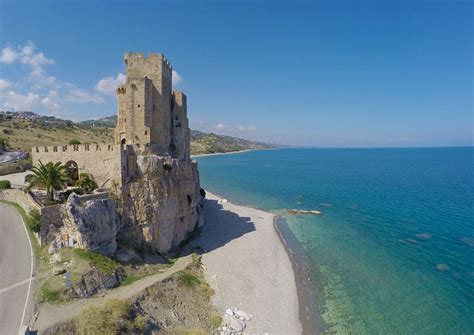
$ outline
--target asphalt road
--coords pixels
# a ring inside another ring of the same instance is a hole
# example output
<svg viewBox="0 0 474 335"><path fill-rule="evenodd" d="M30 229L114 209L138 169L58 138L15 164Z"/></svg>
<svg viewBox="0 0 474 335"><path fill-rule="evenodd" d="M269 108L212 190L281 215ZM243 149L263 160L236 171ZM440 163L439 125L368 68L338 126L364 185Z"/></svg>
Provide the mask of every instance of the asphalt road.
<svg viewBox="0 0 474 335"><path fill-rule="evenodd" d="M32 250L23 224L19 214L15 208L0 203L0 334L14 335L18 334L21 326L27 324L32 313L33 309L32 297L33 293L32 284L30 285L33 268Z"/></svg>

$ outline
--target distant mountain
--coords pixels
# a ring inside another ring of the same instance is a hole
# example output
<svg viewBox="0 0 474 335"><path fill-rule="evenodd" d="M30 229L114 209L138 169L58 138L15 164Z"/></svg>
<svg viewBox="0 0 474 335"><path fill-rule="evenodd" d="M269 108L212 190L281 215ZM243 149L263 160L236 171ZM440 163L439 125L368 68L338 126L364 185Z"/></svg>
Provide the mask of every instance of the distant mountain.
<svg viewBox="0 0 474 335"><path fill-rule="evenodd" d="M117 116L112 116L94 120L89 120L76 123L69 120L65 120L49 116L41 116L37 114L29 115L15 113L3 114L0 111L0 142L4 140L9 150L20 150L29 151L32 147L37 146L62 145L67 144L72 140L77 140L83 143L99 143L104 144L113 142L113 129L116 124ZM227 152L238 151L252 149L269 149L275 147L268 144L236 138L228 136L204 133L199 131L191 130L191 151L192 155L201 154Z"/></svg>
<svg viewBox="0 0 474 335"><path fill-rule="evenodd" d="M211 133L206 133L199 131L191 130L191 151L193 154L198 153L215 153L239 151L253 149L270 149L275 147L268 144L223 135L219 135Z"/></svg>
<svg viewBox="0 0 474 335"><path fill-rule="evenodd" d="M106 127L114 128L116 125L117 121L117 117L118 116L115 115L111 116L95 120L88 120L80 122L80 124L85 125L93 126Z"/></svg>

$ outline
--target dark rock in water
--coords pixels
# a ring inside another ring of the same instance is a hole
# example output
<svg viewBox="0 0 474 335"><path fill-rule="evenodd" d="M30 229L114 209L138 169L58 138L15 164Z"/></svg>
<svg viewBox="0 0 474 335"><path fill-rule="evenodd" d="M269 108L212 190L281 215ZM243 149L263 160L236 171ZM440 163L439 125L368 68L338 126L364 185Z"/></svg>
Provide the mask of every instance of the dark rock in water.
<svg viewBox="0 0 474 335"><path fill-rule="evenodd" d="M111 274L106 274L96 269L93 269L83 275L80 281L73 284L72 290L73 296L83 298L87 298L104 291L104 290L113 288L119 286L124 279L125 275L123 268L119 267Z"/></svg>
<svg viewBox="0 0 474 335"><path fill-rule="evenodd" d="M450 268L449 267L448 265L443 263L440 263L436 265L436 269L439 271L446 271Z"/></svg>
<svg viewBox="0 0 474 335"><path fill-rule="evenodd" d="M327 203L320 203L320 206L327 207L331 207L334 205Z"/></svg>
<svg viewBox="0 0 474 335"><path fill-rule="evenodd" d="M289 209L286 211L290 214L297 215L306 214L319 215L323 214L319 211L315 210L305 210L293 209Z"/></svg>
<svg viewBox="0 0 474 335"><path fill-rule="evenodd" d="M464 237L460 239L462 242L470 246L474 246L474 238L466 237Z"/></svg>
<svg viewBox="0 0 474 335"><path fill-rule="evenodd" d="M415 236L420 239L428 239L432 237L432 235L427 233L423 233L419 234L416 234Z"/></svg>

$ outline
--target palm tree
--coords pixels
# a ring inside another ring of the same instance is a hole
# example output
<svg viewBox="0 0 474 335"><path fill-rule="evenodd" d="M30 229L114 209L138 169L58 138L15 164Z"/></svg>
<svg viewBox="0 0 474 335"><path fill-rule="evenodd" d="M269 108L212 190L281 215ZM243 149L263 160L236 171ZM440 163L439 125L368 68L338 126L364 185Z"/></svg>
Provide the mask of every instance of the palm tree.
<svg viewBox="0 0 474 335"><path fill-rule="evenodd" d="M50 201L54 201L54 190L58 190L64 188L69 180L68 172L64 165L59 162L55 163L51 162L44 164L39 160L39 166L31 168L32 175L28 176L28 187L29 191L32 187L45 188L47 193L47 197Z"/></svg>

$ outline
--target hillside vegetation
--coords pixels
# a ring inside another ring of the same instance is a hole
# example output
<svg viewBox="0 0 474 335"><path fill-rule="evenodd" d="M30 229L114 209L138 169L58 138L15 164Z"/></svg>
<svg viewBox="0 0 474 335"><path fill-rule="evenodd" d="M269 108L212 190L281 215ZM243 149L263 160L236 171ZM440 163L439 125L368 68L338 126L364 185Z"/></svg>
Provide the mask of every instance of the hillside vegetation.
<svg viewBox="0 0 474 335"><path fill-rule="evenodd" d="M116 123L116 116L109 117L97 120L90 120L77 123L67 120L63 120L52 117L40 117L32 119L0 119L0 140L6 142L9 150L16 150L29 151L31 147L38 146L63 145L68 144L72 141L75 143L95 143L102 144L113 143L113 129ZM213 134L209 134L197 131L191 131L191 151L192 155L201 154L237 151L251 149L266 149L273 147L267 144L240 139L232 137Z"/></svg>

